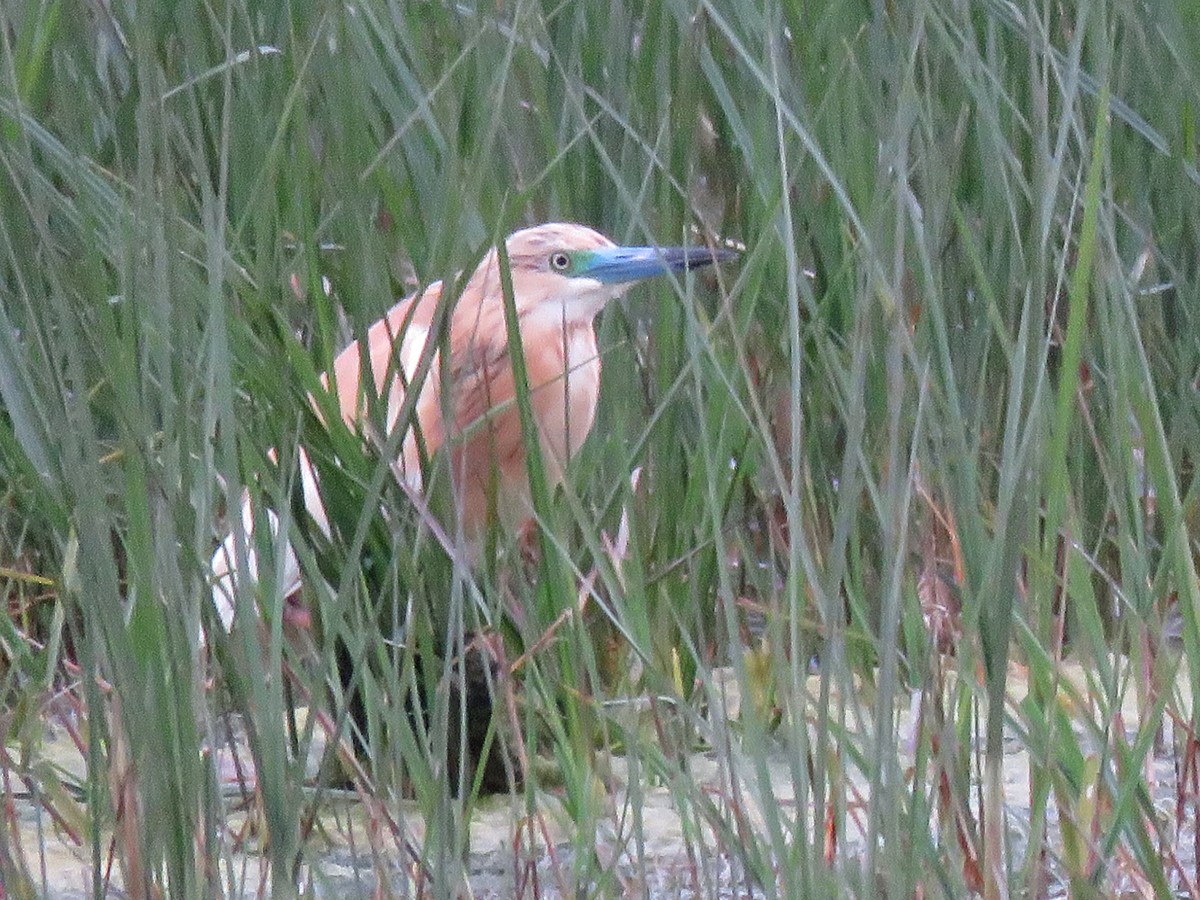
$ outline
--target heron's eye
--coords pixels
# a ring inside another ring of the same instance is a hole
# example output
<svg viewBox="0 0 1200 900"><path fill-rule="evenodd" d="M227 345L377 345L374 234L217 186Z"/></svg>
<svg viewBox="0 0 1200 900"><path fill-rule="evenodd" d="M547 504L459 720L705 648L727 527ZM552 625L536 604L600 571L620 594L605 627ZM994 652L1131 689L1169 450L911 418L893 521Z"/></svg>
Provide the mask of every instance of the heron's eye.
<svg viewBox="0 0 1200 900"><path fill-rule="evenodd" d="M559 272L567 272L571 267L571 257L565 252L559 251L551 255L549 262L552 269Z"/></svg>

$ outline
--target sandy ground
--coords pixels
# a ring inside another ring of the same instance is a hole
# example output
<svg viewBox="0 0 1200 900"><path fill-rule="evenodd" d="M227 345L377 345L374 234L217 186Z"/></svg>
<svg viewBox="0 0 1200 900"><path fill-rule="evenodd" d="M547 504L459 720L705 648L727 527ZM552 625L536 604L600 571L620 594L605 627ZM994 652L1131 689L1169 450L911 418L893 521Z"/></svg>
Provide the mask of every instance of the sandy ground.
<svg viewBox="0 0 1200 900"><path fill-rule="evenodd" d="M583 838L574 831L560 798L550 793L537 795L537 816L526 816L524 797L485 797L473 811L461 895L475 897L560 896L759 897L732 854L723 851L693 804L680 805L667 785L641 783L632 793L626 760L612 757L605 786L597 782L598 831ZM372 897L382 874L394 894L412 896L414 889L402 846L419 847L426 826L408 800L372 807L346 792L326 798L318 833L309 840L301 886L317 897ZM9 818L17 824L0 850L28 860L38 894L55 898L92 897L91 848L76 845L35 800L13 783L8 798ZM1153 798L1163 832L1189 878L1196 879L1192 810L1177 823L1177 764L1169 734L1162 736L1152 760ZM1006 740L1003 786L1009 848L1016 860L1024 858L1029 815L1029 757L1018 740ZM765 748L765 768L744 775L741 796L750 823L755 819L756 796L794 809L793 770L779 749ZM269 895L263 857L250 851L228 857L223 873L232 896ZM686 777L717 799L733 796L725 758L710 751L689 758ZM237 743L220 751L218 771L226 782L232 830L245 823L233 771L248 768L248 753ZM51 728L43 759L82 779L83 759L61 729ZM849 814L839 857L851 861L860 857L861 834L852 833L857 817ZM579 868L579 852L591 853L593 872L606 872L601 880L580 884L562 880ZM851 798L870 794L867 777L850 770L844 787ZM1109 895L1142 896L1147 886L1123 875ZM918 705L915 701L896 712L901 744ZM1127 734L1133 734L1138 706L1131 697L1123 714ZM1022 699L1023 687L1017 672L1009 687L1010 708ZM1049 806L1050 844L1059 843L1055 802ZM113 863L111 896L121 896L119 868ZM1047 885L1047 897L1066 895L1062 884ZM391 831L380 824L382 817L391 818Z"/></svg>

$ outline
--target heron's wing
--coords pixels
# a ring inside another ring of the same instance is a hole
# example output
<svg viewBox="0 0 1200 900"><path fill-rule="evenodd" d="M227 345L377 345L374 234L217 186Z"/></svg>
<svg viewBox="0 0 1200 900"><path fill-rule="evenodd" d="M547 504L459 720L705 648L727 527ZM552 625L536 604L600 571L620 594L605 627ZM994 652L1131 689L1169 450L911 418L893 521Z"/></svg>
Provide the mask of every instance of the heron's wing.
<svg viewBox="0 0 1200 900"><path fill-rule="evenodd" d="M232 529L214 553L210 564L213 575L212 598L219 617L227 632L234 625L237 586L243 573L238 561L238 532ZM278 515L268 508L264 513L276 548L276 582L280 596L286 598L295 593L302 583L299 561L291 544L285 537L280 540L280 524ZM298 456L302 490L306 506L319 528L328 536L330 532L326 513L320 498L316 472L306 452L301 447ZM242 524L241 533L245 540L246 571L252 584L259 580L259 564L255 541L255 513L248 492L244 492L241 507ZM271 450L272 459L277 454Z"/></svg>
<svg viewBox="0 0 1200 900"><path fill-rule="evenodd" d="M386 401L388 430L394 427L405 398L407 386L417 373L428 342L441 293L441 282L401 301L367 330L367 360L370 366L376 395ZM364 424L370 404L361 383L363 356L356 341L338 354L331 373L332 384L323 376L322 385L335 391L341 416L352 429ZM237 584L242 572L237 560L236 532L229 533L212 558L214 604L226 630L233 624ZM414 419L430 454L442 443L436 384L438 364L435 359L423 384ZM301 578L299 563L291 544L279 532L279 518L273 510L266 510L266 518L278 548L278 582L281 595L286 597L299 589ZM319 528L329 535L328 515L321 497L317 472L303 446L297 454L305 506ZM245 493L241 503L242 530L247 545L245 549L246 573L251 581L258 581L258 560L254 545L254 511ZM396 469L416 487L420 488L419 444L412 428L404 439Z"/></svg>
<svg viewBox="0 0 1200 900"><path fill-rule="evenodd" d="M370 391L381 401L386 412L385 430L388 434L396 427L410 386L416 381L432 334L434 320L442 293L442 282L436 282L421 292L401 301L367 330L365 355L358 340L345 348L335 359L331 375L339 409L345 422L352 428L369 427L369 413L372 407ZM397 464L404 477L416 487L420 485L419 448L422 443L426 453L433 454L443 442L438 397L439 369L436 350L425 375L420 382L420 393L410 421L416 427L409 429L401 445L401 456ZM363 386L364 360L370 366L372 385Z"/></svg>

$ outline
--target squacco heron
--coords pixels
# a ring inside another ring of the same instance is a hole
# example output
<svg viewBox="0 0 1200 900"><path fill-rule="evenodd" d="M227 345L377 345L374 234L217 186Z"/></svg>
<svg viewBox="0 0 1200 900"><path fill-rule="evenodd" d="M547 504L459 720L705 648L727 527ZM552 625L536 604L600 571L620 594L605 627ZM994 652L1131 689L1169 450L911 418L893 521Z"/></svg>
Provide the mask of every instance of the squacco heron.
<svg viewBox="0 0 1200 900"><path fill-rule="evenodd" d="M477 559L487 525L497 510L502 525L520 528L532 515L523 437L516 395L498 253L489 252L466 283L449 316L447 341L432 332L444 287L440 281L398 303L367 331L365 355L356 341L341 352L323 383L335 396L342 417L352 429L365 425L369 403L361 379L368 365L376 396L384 402L387 430L396 428L408 386L416 381L424 360L426 373L394 466L398 476L419 492L422 485L421 455L448 451L459 525L466 540L468 559ZM622 247L581 224L552 223L519 230L506 239L514 303L527 370L530 399L546 473L553 487L562 481L567 463L591 430L598 400L602 364L593 329L597 313L637 281L656 275L680 272L730 259L734 252L700 247ZM214 603L226 629L233 623L238 572L235 538L231 533L213 556ZM305 506L315 522L328 534L329 528L316 471L302 449L298 457ZM282 593L286 598L300 587L300 567L290 544L282 544ZM243 558L251 579L258 575L251 537L254 517L248 502L243 503L243 531L248 547ZM425 360L430 340L437 341L431 362ZM267 513L272 529L278 529L277 516ZM448 348L450 360L440 360L441 348Z"/></svg>

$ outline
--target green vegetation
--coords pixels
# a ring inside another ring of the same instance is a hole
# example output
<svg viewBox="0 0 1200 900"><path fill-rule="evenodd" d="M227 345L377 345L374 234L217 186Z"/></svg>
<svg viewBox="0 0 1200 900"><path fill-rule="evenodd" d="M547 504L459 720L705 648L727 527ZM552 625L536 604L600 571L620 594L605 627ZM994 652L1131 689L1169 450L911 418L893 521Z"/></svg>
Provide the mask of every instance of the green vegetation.
<svg viewBox="0 0 1200 900"><path fill-rule="evenodd" d="M49 841L73 846L97 896L337 895L349 891L448 896L477 879L467 823L512 802L507 893L621 897L651 890L790 896L1039 896L1068 884L1077 895L1200 890L1194 850L1200 507L1193 452L1199 440L1200 22L1192 2L841 2L500 3L13 0L0 6L0 564L2 678L0 879L7 896L38 896L55 883ZM480 573L446 561L378 452L343 429L322 430L304 399L337 350L413 287L468 269L502 234L541 220L581 221L627 244L734 240L746 251L717 274L641 284L601 317L604 380L599 421L562 492L538 497L543 530L537 564L505 533ZM282 510L310 575L304 594L324 633L346 640L369 711L374 770L352 795L317 784L304 761L347 728L328 640L308 659L286 639L268 565L261 586L264 624L198 646L199 623L213 625L208 560L244 485ZM450 667L417 666L396 642L446 659L475 635L489 641L499 661L496 741L536 762L511 802L456 795L437 769L462 722L436 684ZM288 512L293 457L303 442L338 489L332 542ZM227 712L235 709L256 774L239 787L228 771ZM674 863L647 841L650 812L668 804L680 818ZM428 727L404 708L419 679L430 697ZM76 768L46 750L77 738ZM1012 791L1013 760L1028 761L1028 783ZM291 716L311 699L330 716Z"/></svg>

